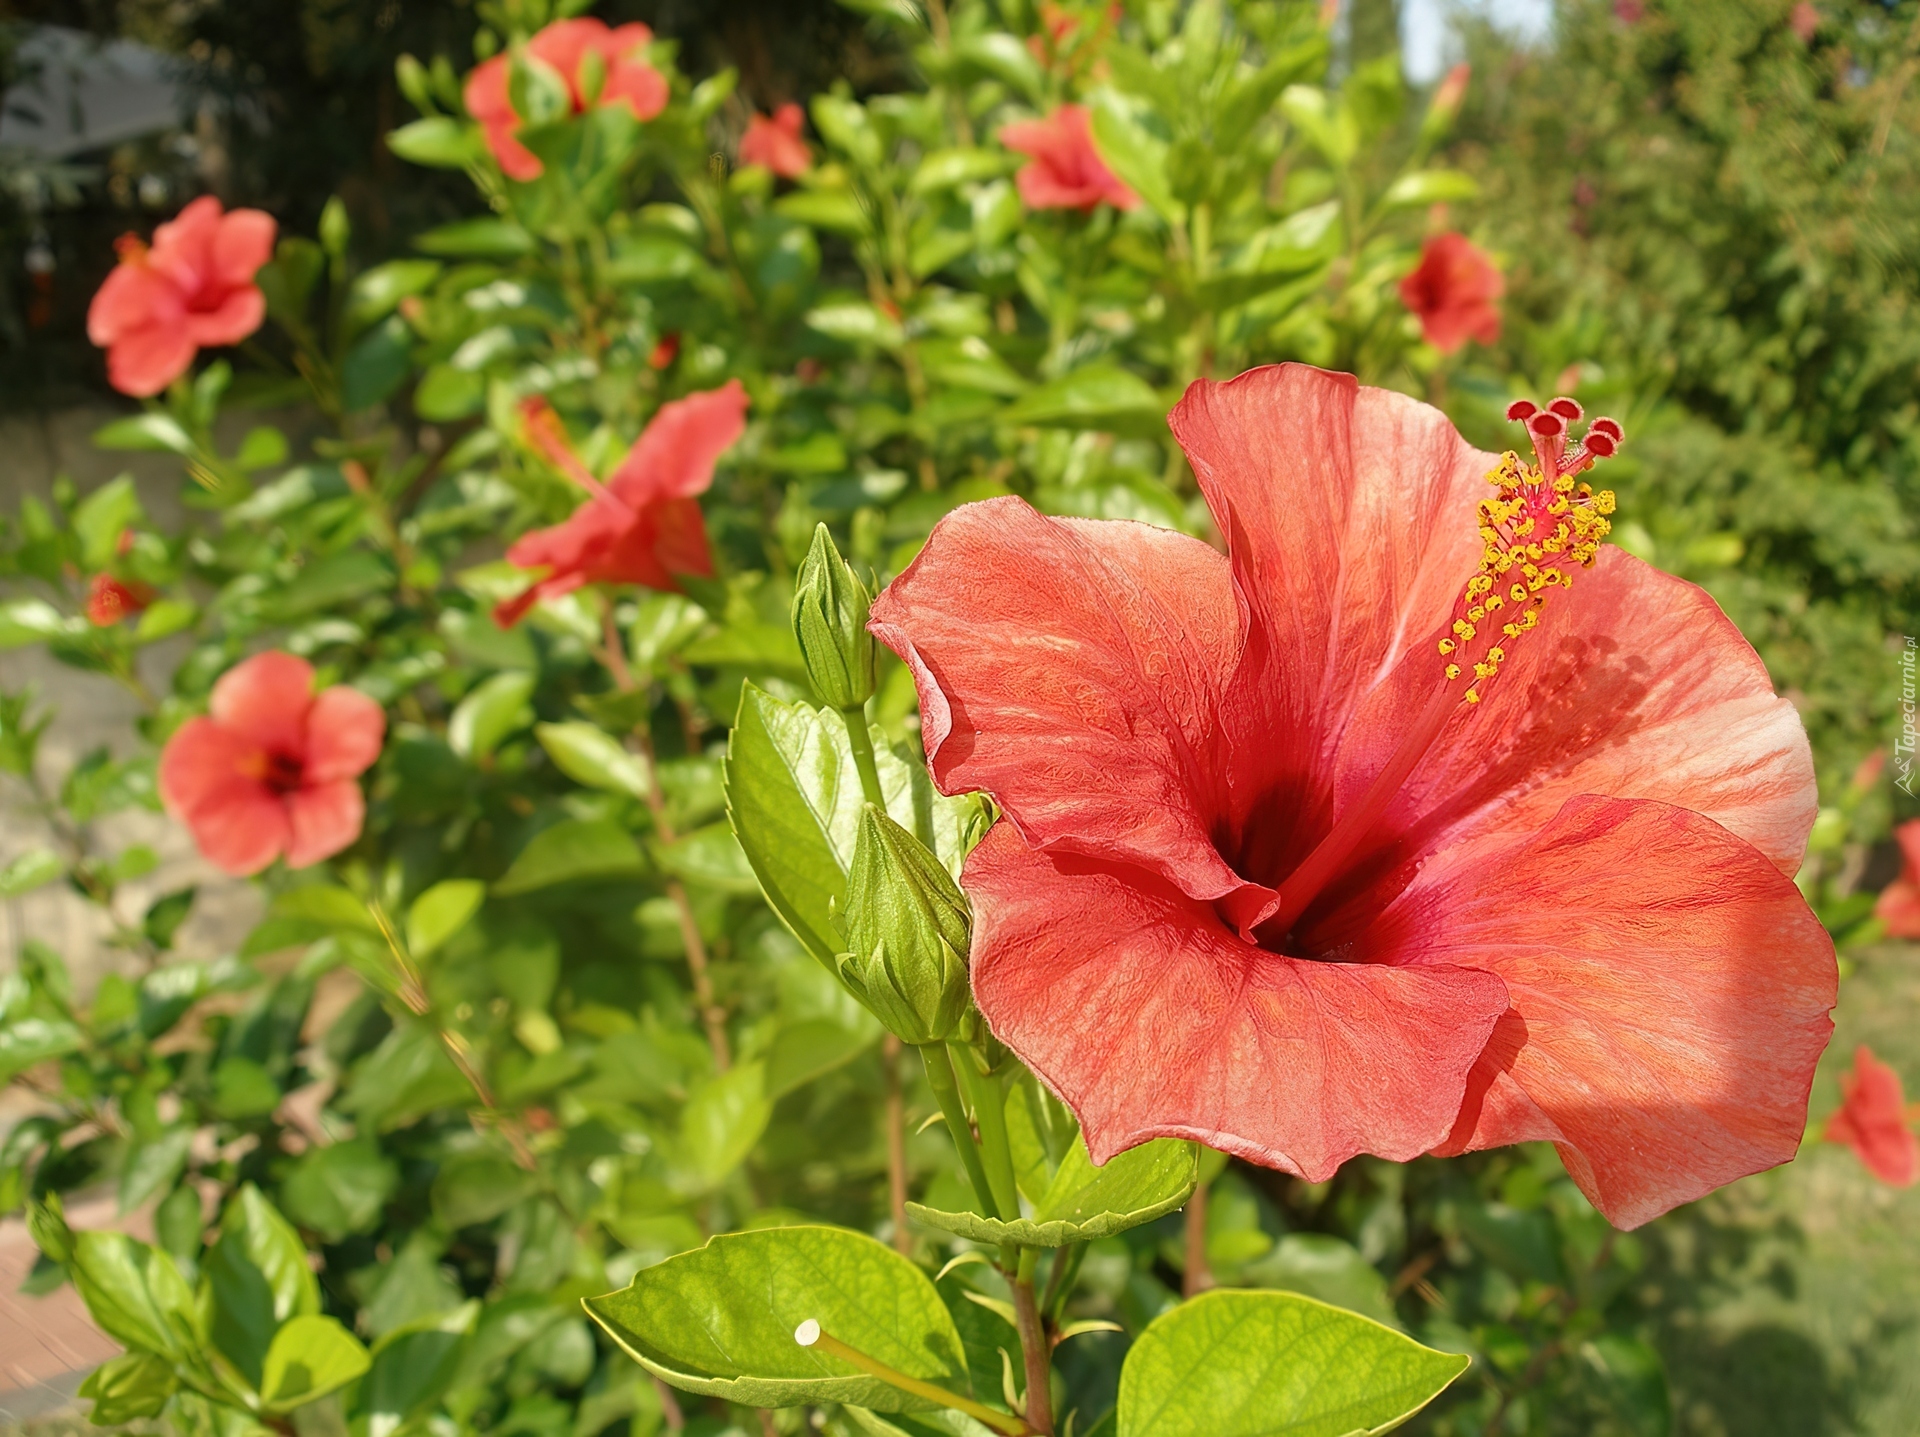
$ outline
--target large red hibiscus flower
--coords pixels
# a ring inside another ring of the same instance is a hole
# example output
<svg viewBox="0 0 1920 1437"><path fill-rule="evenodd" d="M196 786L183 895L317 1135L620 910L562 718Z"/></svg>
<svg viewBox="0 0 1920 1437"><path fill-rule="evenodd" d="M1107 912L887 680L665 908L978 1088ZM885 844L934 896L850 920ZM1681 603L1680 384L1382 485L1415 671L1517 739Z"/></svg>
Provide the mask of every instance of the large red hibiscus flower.
<svg viewBox="0 0 1920 1437"><path fill-rule="evenodd" d="M714 569L697 495L709 488L717 459L743 433L748 397L737 378L716 390L695 393L662 406L604 486L572 451L556 413L540 398L523 405L526 438L545 458L592 495L565 522L524 535L508 549L507 559L521 568L545 571L532 586L495 607L494 618L504 628L516 622L540 599L562 595L590 582L629 583L669 591L678 589L680 576L712 577Z"/></svg>
<svg viewBox="0 0 1920 1437"><path fill-rule="evenodd" d="M1097 1162L1153 1136L1180 1135L1319 1181L1362 1151L1397 1160L1540 1139L1556 1142L1571 1175L1612 1221L1627 1227L1795 1153L1837 983L1832 947L1791 881L1816 809L1811 757L1799 721L1738 632L1703 591L1600 544L1611 495L1591 495L1575 476L1620 442L1619 425L1600 419L1572 446L1576 403L1514 407L1533 438L1539 468L1472 450L1434 409L1342 376L1291 364L1192 387L1171 418L1230 552L1135 523L1046 518L1011 498L956 509L873 609L873 630L909 663L918 684L928 759L943 790L987 790L1006 814L968 861L975 997L995 1032L1076 1110Z"/></svg>

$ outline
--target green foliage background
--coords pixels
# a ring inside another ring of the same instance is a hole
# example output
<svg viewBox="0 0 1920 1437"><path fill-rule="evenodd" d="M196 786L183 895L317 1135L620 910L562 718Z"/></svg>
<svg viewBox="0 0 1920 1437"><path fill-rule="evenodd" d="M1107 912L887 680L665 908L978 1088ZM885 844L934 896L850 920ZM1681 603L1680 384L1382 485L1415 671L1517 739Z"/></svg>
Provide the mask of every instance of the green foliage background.
<svg viewBox="0 0 1920 1437"><path fill-rule="evenodd" d="M176 454L192 513L178 533L151 523L130 481L23 503L7 524L0 643L34 645L141 698L140 740L57 772L37 752L50 715L24 692L0 703L0 771L56 841L0 873L7 894L59 882L112 914L125 971L78 993L58 954L29 942L0 991L0 1065L38 1104L0 1148L5 1205L108 1188L129 1211L154 1203L159 1252L94 1283L172 1303L158 1260L204 1294L184 1357L152 1330L94 1389L99 1414L239 1437L260 1415L194 1363L267 1391L265 1330L324 1314L357 1336L372 1369L293 1411L301 1432L552 1434L753 1431L752 1409L663 1394L577 1307L714 1233L827 1221L903 1241L961 1336L971 1395L1005 1409L1006 1284L938 1225L895 1226L887 1142L898 1104L910 1195L932 1209L964 1210L967 1188L917 1070L771 912L726 817L742 805L742 734L813 794L856 793L841 716L818 708L788 622L791 574L823 521L855 564L884 583L955 504L1012 491L1050 511L1207 528L1161 415L1190 379L1286 358L1335 365L1442 402L1478 443L1503 448L1507 398L1567 392L1626 423L1620 540L1719 597L1808 718L1825 805L1802 884L1860 972L1846 990L1897 1002L1908 952L1874 942L1889 823L1915 808L1859 762L1897 735L1893 649L1916 611L1916 5L1833 2L1804 41L1786 3L1566 4L1550 54L1522 55L1480 34L1458 120L1405 89L1371 6L1357 43L1326 34L1314 3L1072 5L1073 36L1048 48L1046 11L1018 0L807 11L813 49L786 46L766 13L652 14L682 45L672 107L644 127L604 113L537 132L547 179L505 185L459 116L457 74L549 17L538 0L473 7L303 6L300 37L243 5L196 12L185 34L261 60L228 78L354 122L306 152L235 146L237 197L271 199L287 236L264 281L273 321L245 357L101 433L102 445ZM1364 1159L1317 1187L1204 1155L1205 1201L1085 1244L1058 1316L1094 1324L1059 1349L1060 1408L1109 1433L1125 1351L1204 1271L1227 1288L1304 1292L1475 1358L1471 1372L1409 1430L1451 1434L1849 1431L1894 1386L1867 1346L1768 1414L1716 1377L1715 1308L1800 1250L1749 1185L1631 1236L1610 1231L1543 1148L1399 1166ZM99 820L153 802L152 752L236 659L267 644L291 649L388 706L364 838L322 870L266 875L267 917L232 955L175 952L193 890L129 904L154 854L115 843ZM749 387L753 422L706 503L722 577L686 596L581 593L502 633L486 611L519 582L497 559L500 537L566 516L578 494L524 439L517 401L546 395L587 464L604 472L663 400L733 377ZM1131 213L1022 213L996 126L1071 96L1092 106L1103 152L1148 203ZM1394 292L1427 233L1467 230L1508 273L1502 341L1447 359L1425 344ZM727 164L747 111L727 59L756 107L804 97L819 165L796 185ZM868 715L895 817L930 810L905 672L889 660ZM1022 1191L1037 1204L1070 1154L1067 1116L1024 1077L1009 1108ZM162 596L135 624L96 630L78 616L84 578L107 567ZM42 1287L93 1271L41 1209ZM850 829L806 880L830 891L853 853ZM169 639L187 655L152 689L141 652ZM248 409L306 404L284 433ZM1876 1305L1891 1343L1910 1307ZM313 1291L286 1273L315 1254Z"/></svg>

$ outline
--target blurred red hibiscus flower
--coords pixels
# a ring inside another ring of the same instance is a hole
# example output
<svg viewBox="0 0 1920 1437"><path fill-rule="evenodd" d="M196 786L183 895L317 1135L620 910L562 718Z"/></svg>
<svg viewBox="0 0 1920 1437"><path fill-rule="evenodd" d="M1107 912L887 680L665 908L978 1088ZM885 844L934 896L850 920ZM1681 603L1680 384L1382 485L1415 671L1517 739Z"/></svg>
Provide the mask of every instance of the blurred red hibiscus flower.
<svg viewBox="0 0 1920 1437"><path fill-rule="evenodd" d="M257 330L265 317L265 299L253 279L272 254L277 223L261 210L224 211L219 199L204 195L187 204L175 218L156 227L151 247L129 234L117 243L120 261L91 300L87 318L88 338L107 352L109 382L120 391L140 398L156 394L189 369L199 348L237 344Z"/></svg>
<svg viewBox="0 0 1920 1437"><path fill-rule="evenodd" d="M1030 157L1015 178L1023 202L1029 209L1076 208L1089 213L1103 201L1127 211L1141 203L1137 194L1115 176L1095 150L1088 113L1078 105L1065 104L1043 120L1011 123L1002 127L997 136L1004 146Z"/></svg>
<svg viewBox="0 0 1920 1437"><path fill-rule="evenodd" d="M384 735L384 714L378 702L355 689L338 685L313 694L314 670L303 660L278 650L252 656L226 673L213 687L208 715L187 720L169 739L159 760L158 787L166 808L187 825L205 858L237 877L257 873L282 854L292 868L309 866L345 848L361 833L365 802L357 777L378 758Z"/></svg>
<svg viewBox="0 0 1920 1437"><path fill-rule="evenodd" d="M1920 938L1920 818L1898 825L1894 835L1902 851L1903 865L1899 877L1882 891L1877 900L1874 911L1890 935L1905 938Z"/></svg>
<svg viewBox="0 0 1920 1437"><path fill-rule="evenodd" d="M781 104L771 115L753 114L739 144L738 158L741 165L761 165L780 177L791 179L805 173L812 165L812 152L803 138L804 115L798 103Z"/></svg>
<svg viewBox="0 0 1920 1437"><path fill-rule="evenodd" d="M110 627L144 610L153 598L153 591L139 582L125 582L105 572L93 576L89 584L86 612L89 622L97 627Z"/></svg>
<svg viewBox="0 0 1920 1437"><path fill-rule="evenodd" d="M1489 257L1462 235L1449 231L1433 238L1424 246L1418 266L1400 282L1399 291L1404 305L1420 320L1425 339L1443 353L1454 353L1470 338L1487 345L1498 339L1502 322L1496 302L1504 292L1504 279Z"/></svg>
<svg viewBox="0 0 1920 1437"><path fill-rule="evenodd" d="M1899 1075L1878 1059L1867 1045L1857 1046L1852 1072L1841 1077L1843 1104L1826 1122L1824 1140L1849 1146L1867 1169L1882 1181L1897 1187L1909 1187L1920 1179L1920 1145L1912 1129Z"/></svg>
<svg viewBox="0 0 1920 1437"><path fill-rule="evenodd" d="M525 47L528 60L553 70L565 88L571 115L583 113L589 106L587 77L582 68L589 55L599 57L603 78L590 103L597 108L624 102L639 120L649 120L665 109L670 93L666 79L644 59L654 35L647 25L636 22L613 28L592 17L554 21L535 34ZM543 174L544 164L516 138L524 121L513 106L511 95L511 56L501 53L480 64L467 78L464 95L469 114L482 125L488 146L506 176L528 182Z"/></svg>
<svg viewBox="0 0 1920 1437"><path fill-rule="evenodd" d="M1096 1162L1155 1136L1184 1136L1318 1182L1362 1151L1395 1159L1552 1140L1577 1183L1613 1222L1628 1227L1796 1152L1837 986L1832 944L1792 883L1816 809L1806 736L1750 646L1703 591L1600 543L1612 501L1575 477L1620 444L1620 426L1601 418L1572 446L1573 400L1521 406L1539 466L1472 450L1435 409L1335 374L1290 364L1191 387L1171 419L1230 552L1134 522L1046 518L1012 497L958 508L873 608L872 630L909 664L918 685L927 758L943 791L988 791L1005 814L968 861L974 993L993 1030L1077 1111Z"/></svg>
<svg viewBox="0 0 1920 1437"><path fill-rule="evenodd" d="M667 591L680 589L679 576L711 577L714 572L703 518L696 497L710 486L715 462L743 433L748 397L737 378L716 390L699 392L663 405L604 485L571 450L557 414L540 398L523 405L526 438L550 463L589 492L591 498L563 523L523 535L508 551L508 560L521 568L546 571L531 587L495 607L495 623L510 628L540 599L560 596L588 583L630 583Z"/></svg>

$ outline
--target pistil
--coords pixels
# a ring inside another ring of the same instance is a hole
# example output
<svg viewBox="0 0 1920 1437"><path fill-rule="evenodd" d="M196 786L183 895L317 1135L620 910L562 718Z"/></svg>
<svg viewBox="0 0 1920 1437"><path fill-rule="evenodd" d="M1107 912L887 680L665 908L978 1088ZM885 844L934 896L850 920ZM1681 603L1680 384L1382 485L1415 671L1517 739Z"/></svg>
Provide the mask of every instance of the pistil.
<svg viewBox="0 0 1920 1437"><path fill-rule="evenodd" d="M1543 409L1524 399L1509 407L1508 419L1526 424L1539 463L1527 467L1510 451L1487 477L1498 493L1477 507L1483 552L1480 568L1466 583L1437 649L1444 663L1440 682L1366 790L1340 813L1332 828L1281 885L1255 926L1284 940L1307 909L1368 842L1404 784L1430 752L1457 707L1478 705L1515 642L1537 626L1539 613L1553 590L1571 587L1574 570L1591 566L1609 529L1615 499L1611 491L1595 492L1575 477L1616 452L1624 436L1620 424L1606 417L1594 420L1580 446L1568 452L1569 426L1583 417L1580 405L1562 396ZM1464 694L1452 685L1472 673Z"/></svg>

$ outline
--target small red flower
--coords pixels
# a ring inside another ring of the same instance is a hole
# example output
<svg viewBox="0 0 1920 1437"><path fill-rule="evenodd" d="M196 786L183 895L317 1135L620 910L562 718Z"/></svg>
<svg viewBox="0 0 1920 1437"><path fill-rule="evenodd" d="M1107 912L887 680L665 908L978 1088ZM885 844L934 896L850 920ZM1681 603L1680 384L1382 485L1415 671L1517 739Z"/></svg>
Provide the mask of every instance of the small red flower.
<svg viewBox="0 0 1920 1437"><path fill-rule="evenodd" d="M144 585L124 582L106 573L95 574L90 583L86 611L90 623L97 627L110 627L145 609L154 597L152 591Z"/></svg>
<svg viewBox="0 0 1920 1437"><path fill-rule="evenodd" d="M1817 806L1805 732L1754 652L1705 592L1599 542L1611 496L1589 493L1577 476L1621 443L1620 425L1599 418L1572 444L1578 404L1521 405L1539 467L1472 450L1436 409L1323 371L1287 364L1191 387L1170 420L1230 551L1133 522L1046 518L1012 497L957 508L873 607L872 627L916 676L928 763L943 792L988 791L1006 815L968 859L974 996L994 1032L1076 1110L1096 1162L1154 1136L1183 1136L1317 1182L1362 1151L1397 1160L1548 1139L1601 1212L1626 1227L1795 1154L1838 980L1831 942L1792 883Z"/></svg>
<svg viewBox="0 0 1920 1437"><path fill-rule="evenodd" d="M527 45L528 58L555 71L568 89L571 114L582 114L587 107L581 67L589 54L597 54L605 64L605 78L594 101L596 108L624 102L640 121L651 119L664 109L670 94L666 79L645 60L645 50L654 38L649 26L635 22L613 28L591 17L556 21L535 34ZM543 163L515 137L523 122L513 107L510 94L511 58L503 53L484 61L467 78L464 101L471 116L482 125L488 145L507 177L524 182L540 177Z"/></svg>
<svg viewBox="0 0 1920 1437"><path fill-rule="evenodd" d="M282 854L293 869L308 866L344 849L359 835L364 819L364 799L357 777L378 758L384 734L384 712L372 698L347 686L334 686L314 695L312 666L282 651L266 651L236 665L213 686L209 715L188 720L167 740L158 768L159 791L170 813L187 825L204 857L237 877L257 873Z"/></svg>
<svg viewBox="0 0 1920 1437"><path fill-rule="evenodd" d="M248 208L225 212L217 198L204 195L188 204L173 220L157 226L151 248L129 234L118 243L120 262L91 300L87 323L89 340L108 351L108 382L125 394L142 397L157 393L188 370L199 348L236 344L257 330L265 316L265 300L253 277L272 255L276 224L266 213Z"/></svg>
<svg viewBox="0 0 1920 1437"><path fill-rule="evenodd" d="M1504 279L1485 253L1459 233L1446 232L1426 242L1418 266L1400 282L1399 291L1405 307L1420 319L1425 339L1443 353L1455 353L1470 337L1485 345L1499 338L1502 320L1495 302L1504 292Z"/></svg>
<svg viewBox="0 0 1920 1437"><path fill-rule="evenodd" d="M1856 1048L1853 1071L1841 1078L1843 1104L1826 1122L1824 1140L1849 1145L1866 1168L1884 1183L1907 1188L1920 1179L1920 1146L1910 1125L1900 1078L1892 1068L1878 1060L1866 1044Z"/></svg>
<svg viewBox="0 0 1920 1437"><path fill-rule="evenodd" d="M1874 911L1890 935L1903 938L1920 938L1920 818L1898 825L1894 835L1902 851L1903 865L1899 877L1882 891L1877 900Z"/></svg>
<svg viewBox="0 0 1920 1437"><path fill-rule="evenodd" d="M1821 20L1820 10L1808 0L1801 0L1794 7L1789 16L1789 26L1803 45L1811 45L1817 33Z"/></svg>
<svg viewBox="0 0 1920 1437"><path fill-rule="evenodd" d="M1126 211L1140 204L1139 196L1113 174L1095 150L1088 113L1078 105L1064 104L1043 120L1010 123L997 132L1001 144L1030 157L1015 179L1023 201L1029 209L1074 208L1089 213L1104 201Z"/></svg>
<svg viewBox="0 0 1920 1437"><path fill-rule="evenodd" d="M799 104L787 103L779 106L771 116L754 113L739 144L738 157L741 165L761 165L780 177L792 179L806 172L812 165L811 150L803 138L804 114Z"/></svg>
<svg viewBox="0 0 1920 1437"><path fill-rule="evenodd" d="M737 378L716 390L696 393L662 406L604 486L571 450L557 415L541 398L523 405L527 439L547 460L593 496L563 523L523 535L508 551L507 559L521 568L547 571L530 588L495 607L495 623L510 628L539 600L563 595L588 583L631 583L669 592L680 588L677 576L712 577L713 565L697 496L710 486L715 462L742 434L748 398Z"/></svg>
<svg viewBox="0 0 1920 1437"><path fill-rule="evenodd" d="M661 336L649 353L647 362L650 368L656 371L663 371L671 366L677 357L681 346L681 334L677 331L671 331Z"/></svg>

